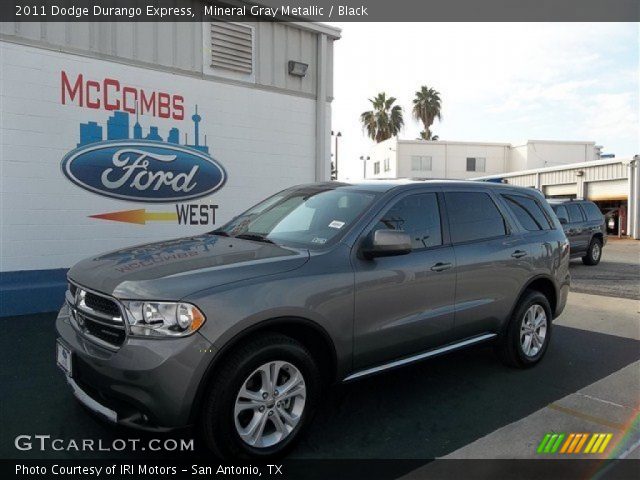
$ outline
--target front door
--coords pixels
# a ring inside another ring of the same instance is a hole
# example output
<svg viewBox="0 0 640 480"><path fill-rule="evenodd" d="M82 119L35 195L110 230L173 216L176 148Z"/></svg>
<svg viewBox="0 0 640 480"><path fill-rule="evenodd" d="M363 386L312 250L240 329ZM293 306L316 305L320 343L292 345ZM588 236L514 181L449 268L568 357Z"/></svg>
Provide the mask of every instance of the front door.
<svg viewBox="0 0 640 480"><path fill-rule="evenodd" d="M403 230L411 236L413 250L410 254L368 260L354 253L355 283L354 369L374 365L426 350L449 340L453 328L456 268L453 250L442 227L441 216L441 197L435 190L426 192L405 194L392 200L389 206L363 234L363 241L377 229L390 229Z"/></svg>

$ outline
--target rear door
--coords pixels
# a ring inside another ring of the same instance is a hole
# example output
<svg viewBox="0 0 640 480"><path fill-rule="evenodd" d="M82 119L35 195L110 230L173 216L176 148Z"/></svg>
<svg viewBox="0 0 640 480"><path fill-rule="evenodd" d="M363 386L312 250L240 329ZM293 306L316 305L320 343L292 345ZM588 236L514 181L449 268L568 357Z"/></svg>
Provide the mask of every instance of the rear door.
<svg viewBox="0 0 640 480"><path fill-rule="evenodd" d="M571 255L583 253L586 251L590 237L583 212L578 203L569 202L563 205L566 207L568 215L568 222L565 226L565 233L569 239Z"/></svg>
<svg viewBox="0 0 640 480"><path fill-rule="evenodd" d="M604 226L604 217L597 205L591 202L585 202L580 204L581 207L586 218L585 227L587 246L593 236L597 234L602 234L606 233L606 229Z"/></svg>
<svg viewBox="0 0 640 480"><path fill-rule="evenodd" d="M527 278L531 269L529 248L526 237L513 224L506 209L489 189L452 189L445 192L445 197L451 237L457 265L456 286L455 337L460 339L498 330L504 320L508 316L514 301Z"/></svg>
<svg viewBox="0 0 640 480"><path fill-rule="evenodd" d="M406 255L365 259L356 251L353 256L355 280L354 368L360 368L378 364L422 351L447 342L452 333L454 317L455 285L456 271L453 250L448 240L448 234L442 223L442 195L434 189L407 193L393 198L363 233L357 245L361 245L377 229L403 230L411 236L413 251Z"/></svg>

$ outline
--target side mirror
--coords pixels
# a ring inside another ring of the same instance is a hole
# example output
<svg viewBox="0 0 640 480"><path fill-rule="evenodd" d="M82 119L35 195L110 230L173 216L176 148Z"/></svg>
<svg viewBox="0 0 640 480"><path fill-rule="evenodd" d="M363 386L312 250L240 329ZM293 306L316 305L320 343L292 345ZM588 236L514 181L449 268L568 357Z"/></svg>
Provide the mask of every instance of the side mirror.
<svg viewBox="0 0 640 480"><path fill-rule="evenodd" d="M560 224L564 225L568 223L567 219L563 217L559 217L558 219L559 219Z"/></svg>
<svg viewBox="0 0 640 480"><path fill-rule="evenodd" d="M369 246L363 249L363 253L365 257L370 258L403 255L410 253L412 249L410 236L402 231L382 229L373 232L371 242Z"/></svg>

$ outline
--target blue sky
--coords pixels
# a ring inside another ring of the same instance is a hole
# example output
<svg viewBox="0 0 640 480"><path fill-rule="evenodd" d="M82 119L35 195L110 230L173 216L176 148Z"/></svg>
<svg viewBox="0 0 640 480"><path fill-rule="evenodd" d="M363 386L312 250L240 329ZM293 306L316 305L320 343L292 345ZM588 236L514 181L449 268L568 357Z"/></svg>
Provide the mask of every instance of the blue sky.
<svg viewBox="0 0 640 480"><path fill-rule="evenodd" d="M425 84L441 92L443 103L443 120L431 128L441 139L508 142L517 143L527 139L592 140L603 146L606 153L614 153L621 158L639 153L639 25L631 23L502 23L497 24L475 23L346 23L334 25L342 28L342 38L335 43L334 76L333 129L341 131L340 158L344 174L355 178L361 171L360 155L366 154L372 143L362 133L358 114L370 108L367 99L382 91L394 96L405 111L405 126L400 138L416 138L421 128L411 117L411 101L417 88Z"/></svg>

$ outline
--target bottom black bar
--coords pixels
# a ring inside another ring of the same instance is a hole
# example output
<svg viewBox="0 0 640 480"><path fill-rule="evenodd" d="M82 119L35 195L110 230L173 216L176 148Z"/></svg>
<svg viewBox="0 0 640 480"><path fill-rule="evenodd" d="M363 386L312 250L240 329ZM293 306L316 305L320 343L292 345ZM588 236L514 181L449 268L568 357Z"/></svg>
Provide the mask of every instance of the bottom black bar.
<svg viewBox="0 0 640 480"><path fill-rule="evenodd" d="M0 478L45 479L111 479L141 478L149 480L158 479L200 479L213 476L218 477L280 479L329 479L333 480L352 479L383 480L400 478L408 480L421 479L463 479L467 480L484 479L509 479L526 480L549 479L578 480L595 479L637 480L640 469L640 460L418 460L276 460L265 463L229 463L176 461L170 462L115 460L0 460Z"/></svg>

